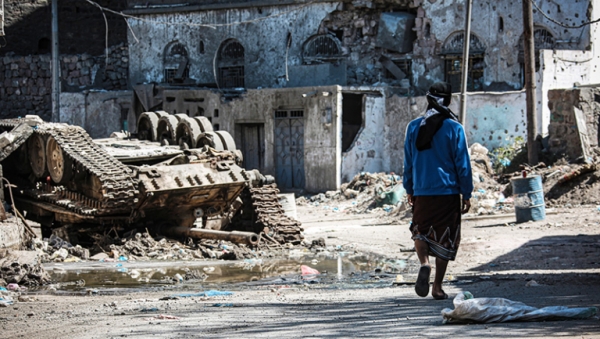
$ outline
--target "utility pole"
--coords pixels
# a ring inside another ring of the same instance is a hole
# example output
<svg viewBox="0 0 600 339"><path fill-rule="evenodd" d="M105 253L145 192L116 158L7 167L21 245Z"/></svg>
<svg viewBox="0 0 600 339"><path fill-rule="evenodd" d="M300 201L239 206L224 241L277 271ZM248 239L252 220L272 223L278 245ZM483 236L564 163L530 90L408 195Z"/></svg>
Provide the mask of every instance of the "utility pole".
<svg viewBox="0 0 600 339"><path fill-rule="evenodd" d="M533 16L531 0L522 0L523 7L524 41L524 61L525 77L526 99L527 133L528 164L535 165L538 163L538 156L537 147L535 143L537 132L536 95L535 68L534 32L533 27Z"/></svg>
<svg viewBox="0 0 600 339"><path fill-rule="evenodd" d="M58 6L57 4L58 0L52 0L51 8L52 14L52 63L51 67L52 71L52 113L51 120L54 122L59 122L60 116L59 117L60 105L60 67L59 54L58 31Z"/></svg>
<svg viewBox="0 0 600 339"><path fill-rule="evenodd" d="M464 126L466 123L466 117L467 95L468 72L469 60L470 34L471 28L471 16L472 0L466 0L466 10L465 33L463 51L462 71L461 88L461 98L460 117L460 121Z"/></svg>

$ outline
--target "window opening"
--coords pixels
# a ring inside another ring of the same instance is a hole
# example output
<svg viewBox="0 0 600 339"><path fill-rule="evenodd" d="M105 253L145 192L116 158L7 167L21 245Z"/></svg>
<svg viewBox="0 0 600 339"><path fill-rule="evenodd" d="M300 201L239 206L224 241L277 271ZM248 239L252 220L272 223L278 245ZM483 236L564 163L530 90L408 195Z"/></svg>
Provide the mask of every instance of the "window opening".
<svg viewBox="0 0 600 339"><path fill-rule="evenodd" d="M502 17L499 17L499 32L503 32L504 30L504 22Z"/></svg>
<svg viewBox="0 0 600 339"><path fill-rule="evenodd" d="M51 40L47 38L41 38L38 42L38 54L46 54L51 52Z"/></svg>
<svg viewBox="0 0 600 339"><path fill-rule="evenodd" d="M288 116L288 112L286 111L275 111L275 118L287 118Z"/></svg>
<svg viewBox="0 0 600 339"><path fill-rule="evenodd" d="M342 93L342 152L346 152L350 149L354 142L354 141L363 125L363 102L364 94L360 94Z"/></svg>
<svg viewBox="0 0 600 339"><path fill-rule="evenodd" d="M213 130L217 131L220 130L220 124L214 124L213 126Z"/></svg>
<svg viewBox="0 0 600 339"><path fill-rule="evenodd" d="M454 93L460 91L462 74L462 56L465 37L464 32L459 32L449 38L444 45L441 53L445 59L445 81L451 84ZM483 85L485 65L484 61L486 46L475 35L471 34L470 39L467 81L467 90L472 91L478 91L483 89Z"/></svg>
<svg viewBox="0 0 600 339"><path fill-rule="evenodd" d="M201 107L197 107L196 116L204 116L204 109Z"/></svg>
<svg viewBox="0 0 600 339"><path fill-rule="evenodd" d="M236 39L232 39L224 41L219 50L218 59L218 79L220 87L226 88L245 87L244 70L244 48Z"/></svg>
<svg viewBox="0 0 600 339"><path fill-rule="evenodd" d="M219 110L217 109L215 109L213 113L213 117L215 117L215 118L219 117Z"/></svg>
<svg viewBox="0 0 600 339"><path fill-rule="evenodd" d="M204 43L201 39L199 42L198 50L200 54L204 54L205 52L205 48Z"/></svg>
<svg viewBox="0 0 600 339"><path fill-rule="evenodd" d="M172 42L165 47L164 68L164 81L167 83L181 83L189 77L189 71L188 62L189 62L187 49L184 45L178 42Z"/></svg>
<svg viewBox="0 0 600 339"><path fill-rule="evenodd" d="M306 41L303 48L303 61L305 64L320 63L326 63L337 62L342 58L341 45L338 39L331 35L325 34L327 35L318 35L311 38Z"/></svg>
<svg viewBox="0 0 600 339"><path fill-rule="evenodd" d="M535 27L534 30L534 40L535 62L535 71L538 72L540 68L540 50L545 49L554 49L555 41L554 36L547 29L540 27ZM519 53L518 57L521 67L521 71L522 79L524 79L524 39L523 34L519 40L519 47L518 45Z"/></svg>

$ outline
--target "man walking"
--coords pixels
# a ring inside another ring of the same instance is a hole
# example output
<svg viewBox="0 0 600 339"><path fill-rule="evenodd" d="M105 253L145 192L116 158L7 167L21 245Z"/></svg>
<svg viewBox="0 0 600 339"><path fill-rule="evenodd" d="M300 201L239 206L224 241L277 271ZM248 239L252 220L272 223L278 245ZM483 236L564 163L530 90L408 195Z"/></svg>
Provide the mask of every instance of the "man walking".
<svg viewBox="0 0 600 339"><path fill-rule="evenodd" d="M425 115L410 122L406 130L403 182L409 202L413 209L413 220L410 228L421 267L418 274L415 290L419 296L426 297L429 293L429 282L431 270L429 255L436 256L436 271L432 291L433 299L447 299L448 295L442 290L442 283L449 260L455 260L461 237L461 215L470 210L470 199L473 188L472 173L465 133L455 114L448 107L451 101L451 85L441 82L431 86L427 95L428 107Z"/></svg>

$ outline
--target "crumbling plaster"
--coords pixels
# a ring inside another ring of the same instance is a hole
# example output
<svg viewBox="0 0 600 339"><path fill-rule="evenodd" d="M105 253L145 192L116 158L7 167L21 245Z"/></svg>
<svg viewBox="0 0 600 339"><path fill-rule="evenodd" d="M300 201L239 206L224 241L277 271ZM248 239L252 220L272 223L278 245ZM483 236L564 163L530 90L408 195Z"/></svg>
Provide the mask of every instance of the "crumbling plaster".
<svg viewBox="0 0 600 339"><path fill-rule="evenodd" d="M486 45L484 78L487 85L496 82L506 82L516 89L521 87L521 74L518 53L519 40L523 31L522 7L520 1L494 1L490 0L474 2L472 9L471 33L476 36ZM435 79L443 79L443 60L435 55L449 36L456 32L464 30L465 14L465 0L433 0L423 2L422 8L424 17L431 22L431 36L435 38L437 48L425 50L421 48L415 50L415 55L420 55L427 66L423 76ZM574 25L589 20L588 10L590 6L588 1L551 1L535 1L550 17L569 25ZM555 41L564 41L580 39L578 43L557 43L557 49L584 50L590 45L590 32L589 25L579 29L566 29L547 20L539 12L535 11L534 16L534 25L543 27L553 34ZM504 29L500 30L499 23L502 17ZM417 41L416 46L420 45L422 41Z"/></svg>
<svg viewBox="0 0 600 339"><path fill-rule="evenodd" d="M128 19L134 33L140 42L136 44L133 35L129 31L131 65L130 70L131 83L163 82L163 66L164 49L169 42L178 41L187 47L190 63L189 73L191 78L200 83L215 83L214 64L221 43L230 38L236 38L245 48L245 62L244 67L246 88L269 87L281 87L285 83L286 65L300 64L302 43L317 32L322 19L337 7L337 3L317 3L299 9L295 6L274 6L261 9L254 8L167 14L159 14L144 16L144 20ZM285 55L288 32L292 34L292 41L289 52L290 58L286 60ZM199 47L200 41L204 41L204 53L200 53ZM237 23L255 20L255 22L243 24ZM154 22L166 22L178 24L160 24ZM266 20L260 19L266 16L273 16ZM212 27L206 25L215 23Z"/></svg>
<svg viewBox="0 0 600 339"><path fill-rule="evenodd" d="M132 91L100 91L98 92L90 91L75 93L60 93L60 122L80 126L84 128L92 138L104 138L109 137L112 132L124 130L121 125L121 115L123 110L127 110L131 107ZM129 120L130 125L135 122Z"/></svg>
<svg viewBox="0 0 600 339"><path fill-rule="evenodd" d="M215 56L221 43L229 38L237 38L246 49L245 76L247 88L272 87L289 87L286 75L295 75L294 70L301 65L302 45L308 38L316 34L335 34L341 41L347 77L337 76L341 85L361 86L386 83L398 85L396 80L383 78L384 70L378 60L382 54L395 58L412 58L412 83L417 94L422 93L434 82L444 79L444 59L440 54L442 46L448 38L464 29L465 0L400 0L316 2L293 5L251 7L156 14L141 14L142 20L128 19L135 36L129 32L131 61L130 74L132 83L163 82L162 68L164 48L168 43L176 40L187 46L190 62L190 78L199 83L214 83ZM486 86L505 82L517 90L522 84L518 47L522 31L522 8L520 3L508 0L500 1L488 1L475 2L473 9L472 33L486 45L484 80ZM380 13L387 11L408 11L417 14L414 29L417 35L413 52L403 55L376 46ZM565 29L551 22L535 11L534 18L536 25L543 27L553 33L557 49L584 50L590 47L590 26L577 29ZM555 1L536 1L549 16L567 24L578 24L589 19L597 9L586 1L559 2ZM286 54L287 35L289 31L292 38L289 50ZM200 41L204 41L204 53L199 52ZM202 25L215 24L212 28ZM500 29L500 17L504 28ZM260 19L270 15L270 19Z"/></svg>

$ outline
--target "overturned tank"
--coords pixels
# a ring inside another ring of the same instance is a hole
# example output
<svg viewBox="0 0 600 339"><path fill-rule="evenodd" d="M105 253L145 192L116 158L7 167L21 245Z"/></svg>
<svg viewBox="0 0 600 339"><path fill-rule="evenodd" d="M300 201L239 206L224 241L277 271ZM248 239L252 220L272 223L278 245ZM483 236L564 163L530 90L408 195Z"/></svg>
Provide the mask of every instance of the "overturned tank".
<svg viewBox="0 0 600 339"><path fill-rule="evenodd" d="M58 227L67 226L80 231L89 228L152 228L161 233L195 238L226 239L256 245L263 237L278 243L298 243L303 239L300 223L286 216L278 201L278 191L271 176L264 176L256 170L246 170L241 167L243 160L231 136L226 131L213 131L212 126L205 118L162 112L145 112L138 119L138 135L116 132L109 138L92 140L83 128L66 124L45 122L36 116L0 120L0 132L7 132L17 129L33 131L25 134L9 150L2 162L5 177L12 183L12 191L17 207L27 212L27 218L38 221L46 232Z"/></svg>

